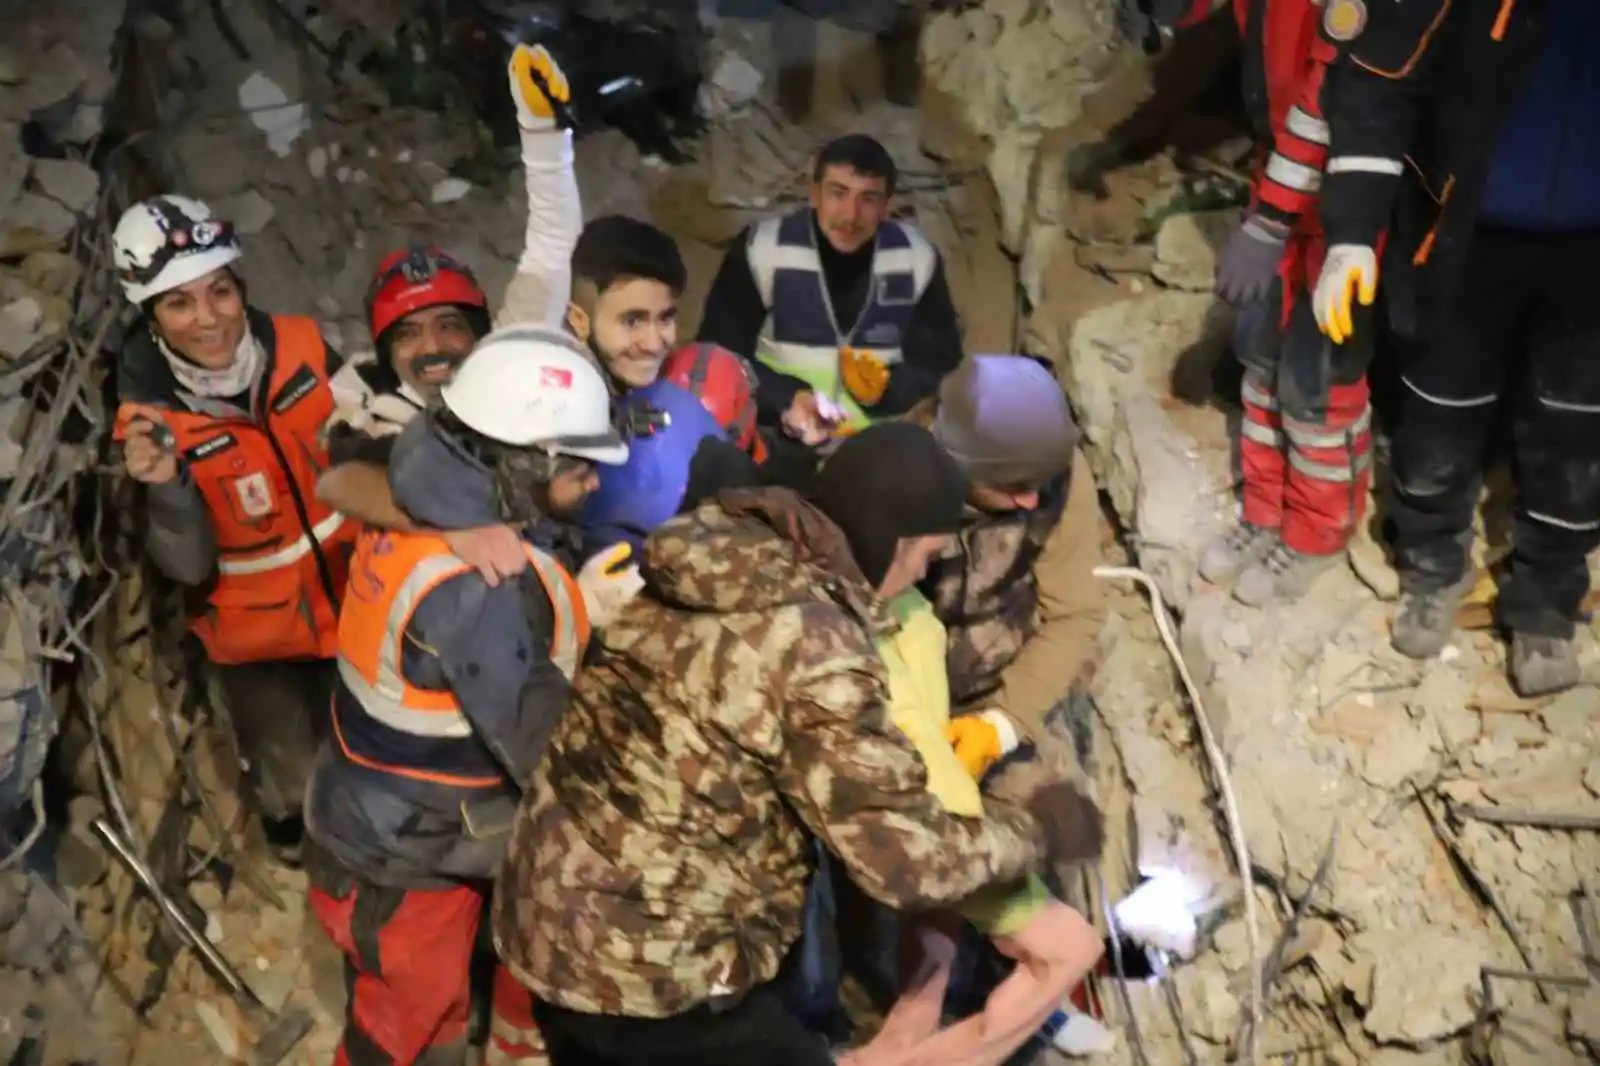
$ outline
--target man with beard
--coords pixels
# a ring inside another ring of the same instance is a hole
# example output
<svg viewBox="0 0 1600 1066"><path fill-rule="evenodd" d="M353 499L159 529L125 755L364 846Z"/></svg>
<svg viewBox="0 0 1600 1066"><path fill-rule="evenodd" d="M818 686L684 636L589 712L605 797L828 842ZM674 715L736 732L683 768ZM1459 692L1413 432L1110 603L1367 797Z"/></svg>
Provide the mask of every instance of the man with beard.
<svg viewBox="0 0 1600 1066"><path fill-rule="evenodd" d="M629 451L613 427L606 384L581 348L559 332L514 326L489 335L441 392L441 406L413 420L395 444L396 455L418 450L424 457L394 483L398 503L427 527L422 531L366 530L358 542L339 628L338 673L329 739L322 745L307 793L307 868L317 920L347 955L351 1002L337 1066L371 1063L456 1062L466 1052L470 962L485 893L501 857L512 814L560 714L593 625L604 624L610 610L594 590L598 568L587 568L576 577L540 544L548 527L574 519L597 484L595 465L622 463ZM519 532L526 565L519 578L492 587L432 529L450 530L481 522L485 512ZM515 984L496 982L494 1037L509 1058L529 1043L526 999L505 995Z"/></svg>

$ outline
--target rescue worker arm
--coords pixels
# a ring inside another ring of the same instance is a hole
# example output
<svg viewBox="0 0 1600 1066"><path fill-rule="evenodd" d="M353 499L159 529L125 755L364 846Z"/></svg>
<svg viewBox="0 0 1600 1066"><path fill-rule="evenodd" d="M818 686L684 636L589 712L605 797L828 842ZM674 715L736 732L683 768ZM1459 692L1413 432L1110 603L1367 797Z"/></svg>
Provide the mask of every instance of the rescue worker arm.
<svg viewBox="0 0 1600 1066"><path fill-rule="evenodd" d="M963 357L961 324L951 297L942 259L938 257L929 281L916 306L905 338L903 362L892 369L882 396L872 407L875 413L890 415L902 414L937 392L940 382L959 365Z"/></svg>
<svg viewBox="0 0 1600 1066"><path fill-rule="evenodd" d="M526 572L521 579L490 588L475 571L454 577L433 589L418 605L407 634L437 657L449 686L471 726L518 786L527 789L549 735L566 705L570 689L567 678L548 656L555 615L536 575Z"/></svg>
<svg viewBox="0 0 1600 1066"><path fill-rule="evenodd" d="M514 102L517 106L528 213L522 256L503 296L494 325L525 323L559 326L563 322L570 297L571 281L570 258L583 225L580 195L574 171L571 132L557 127L549 102L522 69L535 69L563 100L570 92L564 75L545 49L522 46L514 53L508 73Z"/></svg>
<svg viewBox="0 0 1600 1066"><path fill-rule="evenodd" d="M382 528L406 532L414 531L419 527L395 502L386 465L363 459L341 462L327 470L317 479L316 492L319 501L361 522ZM387 438L391 450L394 438Z"/></svg>
<svg viewBox="0 0 1600 1066"><path fill-rule="evenodd" d="M757 420L766 426L776 424L792 402L796 393L808 389L804 382L771 369L755 358L758 338L768 314L751 270L748 254L748 246L752 230L747 227L730 246L707 295L697 339L701 342L718 345L736 353L751 363L757 376Z"/></svg>
<svg viewBox="0 0 1600 1066"><path fill-rule="evenodd" d="M1404 168L1404 154L1410 150L1431 86L1435 39L1452 6L1452 0L1409 0L1405 3L1371 0L1371 15L1364 27L1357 25L1336 66L1329 71L1322 97L1330 135L1328 159L1321 191L1321 216L1328 244L1373 247L1387 224ZM1338 21L1349 11L1365 12L1366 8L1349 0L1330 0L1323 17L1324 34L1337 41L1351 29Z"/></svg>
<svg viewBox="0 0 1600 1066"><path fill-rule="evenodd" d="M929 789L926 767L907 738L890 720L881 682L869 671L867 656L830 655L827 664L790 675L784 693L784 745L776 781L805 824L843 861L854 881L873 898L898 909L924 908L955 903L993 882L1014 879L1035 867L1044 850L1033 818L1019 809L992 803L982 819L953 816Z"/></svg>
<svg viewBox="0 0 1600 1066"><path fill-rule="evenodd" d="M1033 565L1038 589L1038 629L1001 676L1002 686L992 703L1029 735L1036 738L1042 730L1046 715L1081 677L1097 654L1097 640L1107 612L1103 585L1092 573L1100 563L1100 510L1095 480L1081 449L1074 456L1069 496L1061 517Z"/></svg>
<svg viewBox="0 0 1600 1066"><path fill-rule="evenodd" d="M146 527L146 547L155 566L172 581L188 586L199 586L211 578L218 556L213 527L201 493L185 467L180 466L179 476L168 483L146 485L147 522Z"/></svg>

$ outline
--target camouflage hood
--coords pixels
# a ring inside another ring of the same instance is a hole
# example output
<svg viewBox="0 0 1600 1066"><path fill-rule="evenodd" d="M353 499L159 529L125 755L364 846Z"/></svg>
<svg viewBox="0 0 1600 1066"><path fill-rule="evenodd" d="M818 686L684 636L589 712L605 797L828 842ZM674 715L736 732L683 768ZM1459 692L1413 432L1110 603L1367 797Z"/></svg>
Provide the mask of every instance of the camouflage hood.
<svg viewBox="0 0 1600 1066"><path fill-rule="evenodd" d="M862 621L875 636L894 625L887 607L869 586L851 555L844 533L825 515L789 488L728 489L695 510L663 525L647 540L642 570L650 592L663 603L687 609L722 614L761 612L812 602L834 602Z"/></svg>

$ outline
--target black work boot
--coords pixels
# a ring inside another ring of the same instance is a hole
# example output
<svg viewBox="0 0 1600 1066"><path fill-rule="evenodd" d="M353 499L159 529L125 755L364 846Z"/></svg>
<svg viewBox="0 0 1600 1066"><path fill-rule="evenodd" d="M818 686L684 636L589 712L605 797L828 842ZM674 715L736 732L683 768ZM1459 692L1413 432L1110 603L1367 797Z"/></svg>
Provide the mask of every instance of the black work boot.
<svg viewBox="0 0 1600 1066"><path fill-rule="evenodd" d="M1437 656L1453 634L1455 614L1462 598L1472 587L1476 573L1470 568L1456 581L1444 587L1407 589L1402 590L1398 612L1392 627L1391 642L1395 650L1410 658L1424 660Z"/></svg>
<svg viewBox="0 0 1600 1066"><path fill-rule="evenodd" d="M1550 636L1512 632L1510 644L1510 678L1515 691L1526 699L1556 693L1576 686L1582 680L1576 645L1572 639Z"/></svg>

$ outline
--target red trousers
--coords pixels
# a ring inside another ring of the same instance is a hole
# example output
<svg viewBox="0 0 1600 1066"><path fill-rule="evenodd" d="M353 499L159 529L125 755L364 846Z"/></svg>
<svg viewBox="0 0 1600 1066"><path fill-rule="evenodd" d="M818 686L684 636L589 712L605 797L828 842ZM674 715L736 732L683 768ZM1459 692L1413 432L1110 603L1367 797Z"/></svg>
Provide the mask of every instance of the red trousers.
<svg viewBox="0 0 1600 1066"><path fill-rule="evenodd" d="M483 893L466 886L434 891L400 890L354 881L341 896L332 888L312 885L309 901L320 924L346 956L347 1009L345 1030L334 1066L457 1066L466 1060L471 1003L469 969L485 901ZM548 1061L532 1018L532 997L501 968L497 968L493 991L489 1062L493 1066L531 1066Z"/></svg>
<svg viewBox="0 0 1600 1066"><path fill-rule="evenodd" d="M1343 549L1363 515L1371 476L1371 415L1366 369L1371 356L1371 316L1363 313L1358 335L1337 346L1320 333L1306 296L1291 302L1286 323L1276 320L1281 297L1275 294L1254 324L1242 321L1237 346L1246 369L1241 390L1243 405L1240 446L1243 481L1242 518L1251 525L1280 530L1284 545L1306 555L1329 555Z"/></svg>

